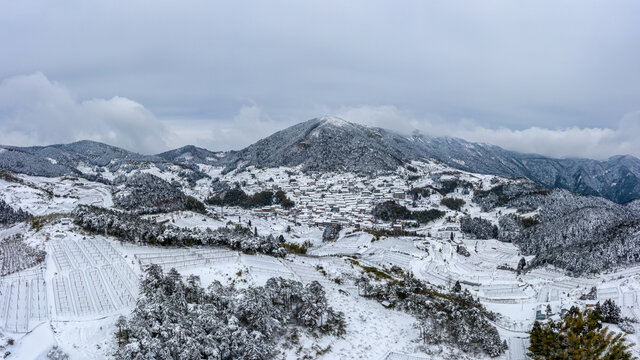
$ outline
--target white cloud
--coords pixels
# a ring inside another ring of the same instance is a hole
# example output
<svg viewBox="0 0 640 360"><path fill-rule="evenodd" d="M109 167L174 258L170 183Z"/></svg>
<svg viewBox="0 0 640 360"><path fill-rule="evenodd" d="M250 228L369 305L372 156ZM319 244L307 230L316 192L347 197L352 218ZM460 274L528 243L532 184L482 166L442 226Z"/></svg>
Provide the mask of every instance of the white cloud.
<svg viewBox="0 0 640 360"><path fill-rule="evenodd" d="M640 143L637 139L640 134L640 111L625 115L615 127L583 128L575 126L566 128L552 129L535 126L520 130L509 129L504 127L496 128L485 127L470 119L463 119L455 121L448 121L436 115L421 118L417 118L392 106L362 106L337 109L336 113L346 120L389 129L406 134L416 130L428 135L460 137L469 141L480 142L497 145L507 149L525 153L532 153L555 157L578 157L598 159L605 159L611 156L630 154L640 158Z"/></svg>
<svg viewBox="0 0 640 360"><path fill-rule="evenodd" d="M107 99L94 99L79 101L62 85L49 81L41 72L30 75L13 77L0 82L0 143L16 145L44 145L90 139L148 154L192 144L215 150L240 149L279 130L314 116L294 114L276 119L265 112L263 108L255 104L242 106L234 116L221 119L187 119L165 120L160 119L138 102L117 96ZM640 155L640 141L636 140L640 132L640 111L628 114L612 127L567 127L554 129L537 126L516 130L503 127L493 128L469 119L452 120L437 114L416 116L408 111L391 105L379 106L345 106L337 108L318 106L307 111L316 115L335 114L349 121L390 129L406 135L416 130L428 135L461 137L470 141L494 144L510 150L556 157L581 157L601 159L620 154Z"/></svg>
<svg viewBox="0 0 640 360"><path fill-rule="evenodd" d="M640 90L640 28L637 24L640 2L533 1L522 4L511 1L414 1L410 2L326 0L282 3L267 1L198 1L185 6L179 2L114 4L107 1L77 6L72 2L53 2L5 1L0 12L0 49L11 56L0 56L0 78L40 71L70 87L80 99L109 98L115 93L139 101L161 118L221 119L252 99L275 120L280 121L291 111L304 112L316 104L334 108L364 104L394 104L419 115L432 111L447 118L470 117L490 128L563 127L610 127L606 121L637 107Z"/></svg>
<svg viewBox="0 0 640 360"><path fill-rule="evenodd" d="M182 120L165 121L165 123L171 134L169 138L169 147L176 148L188 144L192 144L214 150L237 150L245 147L287 126L281 121L275 121L263 112L261 108L255 105L244 105L239 110L237 114L230 119Z"/></svg>
<svg viewBox="0 0 640 360"><path fill-rule="evenodd" d="M573 127L552 129L535 126L520 130L486 127L471 119L450 120L436 114L418 117L393 105L373 106L341 107L333 110L327 107L319 107L314 109L316 116L327 115L336 115L346 120L370 126L374 126L392 130L402 134L409 134L415 130L430 136L449 136L458 137L471 141L497 145L506 149L526 153L533 153L553 157L578 157L598 159L605 159L611 156L629 154L640 157L640 141L635 141L640 132L640 112L627 114L615 128L589 128ZM309 119L309 117L275 121L258 106L253 105L242 107L233 118L225 120L193 121L172 121L168 127L174 135L169 145L176 147L191 143L214 150L240 149L285 127Z"/></svg>
<svg viewBox="0 0 640 360"><path fill-rule="evenodd" d="M92 99L78 102L67 89L61 85L50 81L41 72L30 75L13 77L0 82L0 143L15 145L46 145L56 143L64 143L87 139L99 141L127 149L144 153L153 153L166 149L166 130L163 124L148 110L143 105L123 97L115 96L110 99Z"/></svg>

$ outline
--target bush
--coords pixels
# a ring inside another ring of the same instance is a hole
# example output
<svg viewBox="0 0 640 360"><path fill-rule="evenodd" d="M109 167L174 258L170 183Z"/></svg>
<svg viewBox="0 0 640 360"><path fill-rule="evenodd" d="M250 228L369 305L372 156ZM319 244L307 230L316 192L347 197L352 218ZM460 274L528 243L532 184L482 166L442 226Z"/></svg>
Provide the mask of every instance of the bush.
<svg viewBox="0 0 640 360"><path fill-rule="evenodd" d="M339 224L332 224L324 228L323 232L322 237L323 242L331 241L335 241L338 237L341 230L342 230L342 226Z"/></svg>
<svg viewBox="0 0 640 360"><path fill-rule="evenodd" d="M280 206L284 209L290 209L294 207L295 203L287 197L284 191L280 190L278 190L275 194L274 200L276 204L280 204Z"/></svg>
<svg viewBox="0 0 640 360"><path fill-rule="evenodd" d="M206 209L204 203L203 203L197 199L191 196L187 196L186 200L185 201L185 209L187 210L196 212L201 213L206 213Z"/></svg>
<svg viewBox="0 0 640 360"><path fill-rule="evenodd" d="M47 355L47 359L54 360L67 360L69 359L69 355L67 354L62 350L56 346L54 346L48 351Z"/></svg>
<svg viewBox="0 0 640 360"><path fill-rule="evenodd" d="M615 302L610 299L606 299L602 306L598 303L596 308L600 313L601 320L604 322L614 324L618 324L622 321L621 310L619 306L615 304Z"/></svg>
<svg viewBox="0 0 640 360"><path fill-rule="evenodd" d="M447 207L452 210L459 211L465 203L464 200L456 198L455 198L446 197L441 200L441 205L443 205Z"/></svg>
<svg viewBox="0 0 640 360"><path fill-rule="evenodd" d="M580 296L579 300L596 300L597 298L597 288L594 286L592 286L589 292Z"/></svg>
<svg viewBox="0 0 640 360"><path fill-rule="evenodd" d="M221 195L215 195L206 200L207 203L211 205L238 206L244 208L253 208L270 206L274 204L280 204L282 208L289 209L296 205L294 202L287 198L285 193L281 190L277 191L275 194L271 191L266 190L264 191L258 192L250 196L245 193L241 188L235 188L227 191Z"/></svg>
<svg viewBox="0 0 640 360"><path fill-rule="evenodd" d="M306 254L307 252L307 248L308 247L303 244L301 245L293 243L288 243L284 242L282 245L289 253L302 254Z"/></svg>
<svg viewBox="0 0 640 360"><path fill-rule="evenodd" d="M519 217L520 221L521 221L524 228L527 228L540 224L540 221L535 217Z"/></svg>
<svg viewBox="0 0 640 360"><path fill-rule="evenodd" d="M394 201L389 200L378 204L373 209L372 213L375 217L384 221L407 220L414 220L424 224L439 218L443 217L445 213L441 211L433 209L421 211L415 211L413 212L409 210L404 206L398 204Z"/></svg>
<svg viewBox="0 0 640 360"><path fill-rule="evenodd" d="M625 321L618 324L618 325L621 330L628 334L633 334L635 333L635 329L634 325L630 322L629 321Z"/></svg>
<svg viewBox="0 0 640 360"><path fill-rule="evenodd" d="M461 245L457 245L456 250L457 254L467 257L468 257L471 255L468 250L467 250L465 246Z"/></svg>
<svg viewBox="0 0 640 360"><path fill-rule="evenodd" d="M475 236L475 238L484 240L489 239L494 239L498 237L498 227L494 225L488 220L476 217L477 218L472 218L467 216L460 220L460 228L463 233Z"/></svg>
<svg viewBox="0 0 640 360"><path fill-rule="evenodd" d="M57 213L52 213L46 215L38 216L34 216L27 219L27 224L29 224L31 229L37 232L41 230L46 224L52 223L58 220L65 215Z"/></svg>

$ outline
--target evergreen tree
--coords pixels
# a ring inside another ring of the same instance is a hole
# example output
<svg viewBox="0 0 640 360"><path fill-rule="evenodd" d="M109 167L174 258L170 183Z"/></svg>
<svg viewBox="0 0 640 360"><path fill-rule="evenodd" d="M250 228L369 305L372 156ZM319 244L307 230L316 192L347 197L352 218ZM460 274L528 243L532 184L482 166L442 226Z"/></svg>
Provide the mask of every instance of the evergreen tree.
<svg viewBox="0 0 640 360"><path fill-rule="evenodd" d="M622 320L621 311L620 307L615 304L615 302L610 299L606 299L600 308L600 315L603 322L615 324L619 324Z"/></svg>
<svg viewBox="0 0 640 360"><path fill-rule="evenodd" d="M125 317L121 315L122 316L119 316L116 322L117 331L116 334L116 338L118 342L118 346L121 347L125 344L128 343L128 331L124 329L128 328L127 327L127 322Z"/></svg>
<svg viewBox="0 0 640 360"><path fill-rule="evenodd" d="M199 276L192 274L187 277L185 288L185 297L187 302L194 303L199 303L203 301L204 295L204 291L201 286L201 281Z"/></svg>
<svg viewBox="0 0 640 360"><path fill-rule="evenodd" d="M223 360L240 359L268 360L274 357L276 344L289 332L307 329L314 337L324 334L343 335L345 331L344 315L328 307L324 289L316 281L304 287L298 281L279 278L269 279L264 287L252 286L239 290L232 286L224 286L215 280L206 291L201 287L199 277L191 275L184 282L178 272L173 269L164 274L159 266L153 265L148 267L141 283L142 293L129 319L121 317L117 320L115 336L118 342L115 358L125 360L159 359L180 360L219 359Z"/></svg>
<svg viewBox="0 0 640 360"><path fill-rule="evenodd" d="M519 262L517 266L517 270L519 274L526 266L526 261L524 257L522 257Z"/></svg>
<svg viewBox="0 0 640 360"><path fill-rule="evenodd" d="M629 350L631 346L626 340L622 334L615 334L603 327L598 312L589 310L581 311L576 308L572 308L563 319L556 322L550 321L543 323L535 322L530 333L530 339L529 356L534 360L564 360L568 359L611 360L629 360L634 358Z"/></svg>

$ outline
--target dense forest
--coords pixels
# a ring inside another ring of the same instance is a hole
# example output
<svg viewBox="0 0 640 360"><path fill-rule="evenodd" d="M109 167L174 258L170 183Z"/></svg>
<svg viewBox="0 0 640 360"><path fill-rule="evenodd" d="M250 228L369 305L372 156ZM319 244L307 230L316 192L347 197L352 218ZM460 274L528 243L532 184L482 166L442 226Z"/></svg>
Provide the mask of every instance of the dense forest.
<svg viewBox="0 0 640 360"><path fill-rule="evenodd" d="M214 230L208 228L205 230L180 228L169 224L161 224L138 216L104 208L83 205L77 207L73 214L74 222L86 230L100 234L114 236L122 241L167 246L202 245L222 245L248 253L258 252L282 257L286 252L282 245L282 240L269 234L265 236L257 234L255 230L237 225L230 228L225 227Z"/></svg>
<svg viewBox="0 0 640 360"><path fill-rule="evenodd" d="M415 278L406 276L400 281L394 278L381 282L375 282L364 276L358 280L359 295L390 304L393 308L405 311L417 318L417 325L421 333L422 341L428 344L445 344L453 346L470 353L484 353L493 357L501 355L507 349L506 344L501 340L497 330L490 322L496 320L496 314L489 311L466 290L462 291L459 287L454 288L452 292L442 292Z"/></svg>
<svg viewBox="0 0 640 360"><path fill-rule="evenodd" d="M424 224L443 217L446 214L442 211L434 209L418 211L411 211L404 206L397 203L394 201L390 200L377 204L372 211L373 216L380 220L387 221L414 220L420 223Z"/></svg>
<svg viewBox="0 0 640 360"><path fill-rule="evenodd" d="M136 307L128 318L121 317L117 322L116 338L118 343L116 358L124 360L153 359L248 359L257 360L274 358L283 342L289 346L296 345L302 331L314 337L329 336L341 336L345 334L344 315L332 309L328 304L324 289L317 281L304 285L297 281L280 278L270 278L264 286L251 286L241 289L215 281L205 289L201 286L199 277L191 275L184 281L179 273L173 269L164 274L159 266L151 265L141 282L141 294Z"/></svg>
<svg viewBox="0 0 640 360"><path fill-rule="evenodd" d="M32 216L31 214L21 209L12 207L8 204L0 197L0 225L9 225L17 222L21 222L26 220Z"/></svg>
<svg viewBox="0 0 640 360"><path fill-rule="evenodd" d="M191 196L187 196L182 192L180 184L176 182L170 183L154 175L147 173L138 172L129 177L121 176L114 180L113 192L113 197L114 205L118 208L139 214L160 213L182 210L189 210L204 213L206 210L204 204Z"/></svg>

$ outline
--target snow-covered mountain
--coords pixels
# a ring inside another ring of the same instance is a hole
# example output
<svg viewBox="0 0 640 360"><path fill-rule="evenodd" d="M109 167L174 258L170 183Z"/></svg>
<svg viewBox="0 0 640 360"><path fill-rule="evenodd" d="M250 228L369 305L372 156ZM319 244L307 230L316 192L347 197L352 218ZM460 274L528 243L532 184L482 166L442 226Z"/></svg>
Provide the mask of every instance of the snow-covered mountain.
<svg viewBox="0 0 640 360"><path fill-rule="evenodd" d="M639 320L640 199L621 205L600 197L582 195L562 189L547 189L525 178L514 179L459 170L438 161L409 159L437 143L463 144L462 140L399 135L328 118L301 124L300 138L288 139L295 132L280 134L278 141L269 138L243 153L216 153L190 146L154 156L142 156L93 142L21 150L48 165L60 165L64 176L32 176L0 169L0 300L6 311L0 311L0 343L17 358L41 358L50 352L67 353L71 359L128 359L158 351L195 354L192 359L220 353L222 359L287 357L395 359L411 355L418 359L525 359L528 332L546 307L554 320L571 305L583 308L611 298L622 307L623 316ZM374 162L372 168L347 169L356 158L348 155L334 161L336 138L363 152L363 162ZM288 165L280 166L277 158L267 150L282 142L290 142ZM618 331L640 331L640 324L628 322L602 325ZM271 166L253 166L247 153L259 159L270 156ZM324 151L325 157L303 158L309 148ZM460 166L465 152L454 155ZM295 151L298 142L309 146ZM11 346L5 334L16 339Z"/></svg>
<svg viewBox="0 0 640 360"><path fill-rule="evenodd" d="M577 275L588 273L597 273L616 267L640 263L640 215L637 210L635 201L624 204L617 204L600 197L580 195L563 189L545 190L527 180L520 180L509 184L496 186L486 191L475 190L473 199L481 208L485 212L501 208L515 209L516 213L509 213L501 216L498 221L498 237L501 241L514 242L524 253L536 256L532 264L538 266L550 264Z"/></svg>
<svg viewBox="0 0 640 360"><path fill-rule="evenodd" d="M203 148L192 145L188 145L183 147L158 154L157 157L158 157L170 162L188 163L199 164L215 164L228 153L222 152L213 152Z"/></svg>
<svg viewBox="0 0 640 360"><path fill-rule="evenodd" d="M182 178L190 182L194 182L206 176L197 165L215 162L221 155L207 150L189 146L156 155L143 155L113 146L98 142L85 140L68 144L26 147L0 146L0 169L35 176L53 177L66 176L79 177L94 181L98 181L110 184L116 174L129 173L134 171L153 168L161 172L170 172L177 178Z"/></svg>
<svg viewBox="0 0 640 360"><path fill-rule="evenodd" d="M222 160L229 170L237 167L256 166L270 167L302 165L304 170L317 171L351 171L361 173L370 173L395 170L399 165L419 156L409 139L383 129L369 127L345 121L335 117L322 117L301 123L275 133Z"/></svg>
<svg viewBox="0 0 640 360"><path fill-rule="evenodd" d="M124 164L133 164L145 162L161 163L167 161L159 157L142 155L99 142L85 140L67 144L61 144L45 146L22 147L10 146L0 146L0 168L14 172L37 176L44 176L49 177L67 175L84 176L88 173L95 173L95 169L106 168L115 170Z"/></svg>
<svg viewBox="0 0 640 360"><path fill-rule="evenodd" d="M190 145L153 156L141 155L108 145L90 141L82 141L64 145L29 147L0 146L0 169L32 175L49 176L71 175L91 178L104 169L112 171L125 165L135 167L143 163L152 163L159 167L175 164L195 172L197 164L224 166L226 172L251 166L269 167L286 166L301 166L304 171L347 171L367 174L393 172L398 166L414 160L437 160L455 168L471 172L516 178L526 177L547 188L562 188L582 194L600 196L618 203L623 203L640 198L640 159L630 156L616 156L604 161L585 159L557 159L531 154L524 154L506 150L494 145L475 143L452 137L434 137L421 134L403 135L389 130L352 123L336 117L322 117L300 123L275 133L239 151L215 152Z"/></svg>
<svg viewBox="0 0 640 360"><path fill-rule="evenodd" d="M630 156L616 156L604 161L585 159L557 159L531 154L523 154L503 149L497 146L469 142L459 138L435 137L419 134L405 136L388 130L356 124L334 117L321 117L304 122L278 132L222 160L228 169L250 165L267 167L302 165L305 170L332 171L349 171L370 173L392 171L399 165L412 160L434 159L456 168L471 172L512 177L526 177L548 188L562 188L583 194L602 196L620 204L640 197L640 159Z"/></svg>

